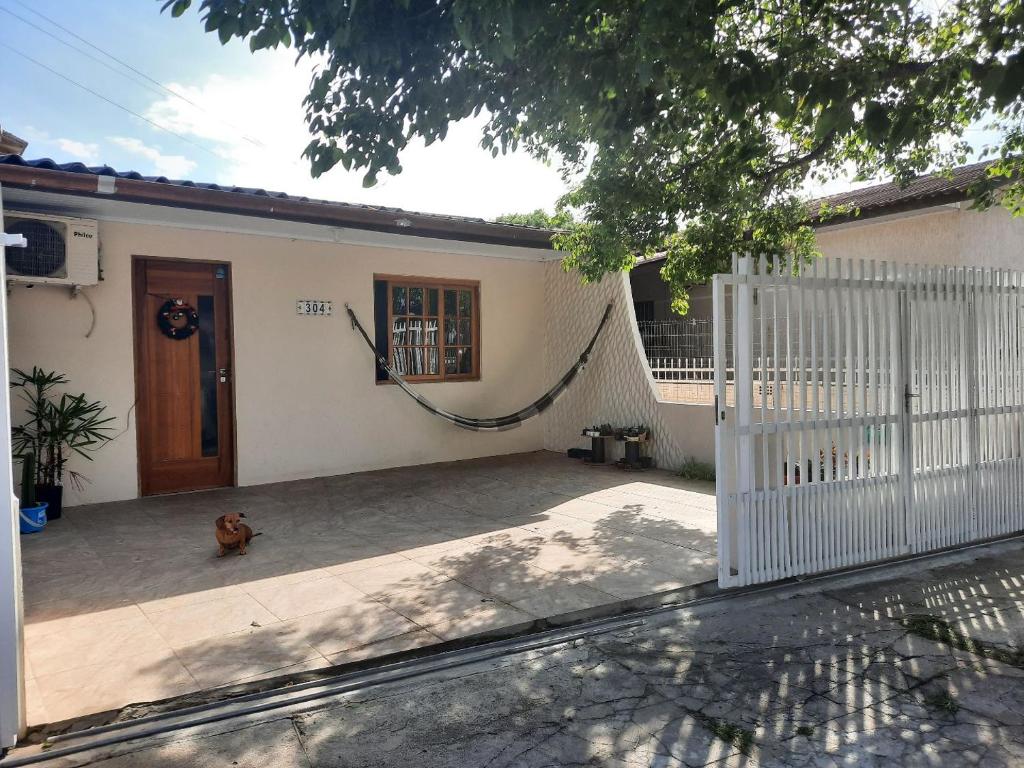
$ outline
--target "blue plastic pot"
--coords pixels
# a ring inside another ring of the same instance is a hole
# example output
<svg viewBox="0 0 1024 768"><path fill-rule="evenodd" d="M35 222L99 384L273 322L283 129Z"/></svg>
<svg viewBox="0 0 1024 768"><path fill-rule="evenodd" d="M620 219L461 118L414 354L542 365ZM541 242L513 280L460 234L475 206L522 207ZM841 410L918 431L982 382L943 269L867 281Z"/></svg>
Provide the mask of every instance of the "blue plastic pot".
<svg viewBox="0 0 1024 768"><path fill-rule="evenodd" d="M47 516L46 511L48 504L44 502L32 507L21 508L19 517L20 531L23 534L29 534L41 531L45 526L47 522Z"/></svg>

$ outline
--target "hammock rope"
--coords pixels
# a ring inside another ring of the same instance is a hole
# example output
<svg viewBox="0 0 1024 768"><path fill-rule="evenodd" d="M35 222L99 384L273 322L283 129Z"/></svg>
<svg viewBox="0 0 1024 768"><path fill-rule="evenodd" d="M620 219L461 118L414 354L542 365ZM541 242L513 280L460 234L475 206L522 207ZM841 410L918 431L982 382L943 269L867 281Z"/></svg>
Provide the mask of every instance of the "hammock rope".
<svg viewBox="0 0 1024 768"><path fill-rule="evenodd" d="M350 318L353 329L358 331L375 357L376 362L401 389L427 411L461 428L474 431L502 431L515 428L528 419L539 414L548 408L569 386L586 364L595 345L610 316L613 304L609 302L598 325L588 344L574 364L551 389L530 405L512 414L495 418L475 418L460 416L437 407L427 399L409 386L402 376L389 365L386 358L380 354L349 305L345 303L345 308Z"/></svg>

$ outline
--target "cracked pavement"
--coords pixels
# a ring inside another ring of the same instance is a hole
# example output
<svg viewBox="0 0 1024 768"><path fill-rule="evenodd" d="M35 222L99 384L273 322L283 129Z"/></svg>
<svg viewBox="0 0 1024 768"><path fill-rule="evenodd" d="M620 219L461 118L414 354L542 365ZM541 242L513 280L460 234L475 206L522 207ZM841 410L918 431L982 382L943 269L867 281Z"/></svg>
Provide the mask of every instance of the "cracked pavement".
<svg viewBox="0 0 1024 768"><path fill-rule="evenodd" d="M61 764L126 768L130 766L248 766L494 768L688 766L1007 766L1024 764L1024 542L1010 541L974 550L723 600L646 617L644 625L321 701L316 704L169 736L160 742L139 742ZM997 660L937 641L900 622L908 616L928 616L1002 651Z"/></svg>

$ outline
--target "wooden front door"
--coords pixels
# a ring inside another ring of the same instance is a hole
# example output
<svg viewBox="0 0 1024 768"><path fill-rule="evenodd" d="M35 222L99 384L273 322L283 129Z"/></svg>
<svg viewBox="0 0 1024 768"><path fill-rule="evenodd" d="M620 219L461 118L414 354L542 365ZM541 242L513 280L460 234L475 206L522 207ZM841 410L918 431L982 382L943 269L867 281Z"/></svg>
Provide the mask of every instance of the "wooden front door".
<svg viewBox="0 0 1024 768"><path fill-rule="evenodd" d="M226 264L136 258L133 263L138 431L141 493L147 495L228 486L234 484L234 430L230 309L230 270ZM160 327L161 309L179 308L164 317L164 327Z"/></svg>

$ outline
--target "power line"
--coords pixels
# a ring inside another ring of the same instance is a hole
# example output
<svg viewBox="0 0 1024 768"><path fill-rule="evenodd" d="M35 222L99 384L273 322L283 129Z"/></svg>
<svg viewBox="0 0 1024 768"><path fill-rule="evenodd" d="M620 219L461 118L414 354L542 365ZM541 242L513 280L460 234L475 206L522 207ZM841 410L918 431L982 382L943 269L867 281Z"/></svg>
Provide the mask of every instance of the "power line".
<svg viewBox="0 0 1024 768"><path fill-rule="evenodd" d="M154 86L163 92L188 104L202 113L215 119L238 132L241 138L256 146L267 148L265 144L244 134L240 128L222 119L212 115L200 105L183 95L169 88L139 69L86 39L80 35L20 0L12 0L13 2L91 48L152 84L151 86L133 79L138 84L152 91ZM5 8L0 9L67 46L115 71L111 65L63 40L52 32L43 28ZM128 76L120 72L124 76Z"/></svg>
<svg viewBox="0 0 1024 768"><path fill-rule="evenodd" d="M119 109L140 119L154 127L171 135L215 157L221 158L216 152L208 147L198 143L111 99L40 61L0 40L0 47L5 48L58 77L85 91L107 103Z"/></svg>
<svg viewBox="0 0 1024 768"><path fill-rule="evenodd" d="M119 75L159 95L163 95L161 91L146 83L131 77L132 76L97 56L88 52L57 36L43 27L23 17L7 8L0 6L0 11L9 15L27 25L52 38L63 45L96 62Z"/></svg>

